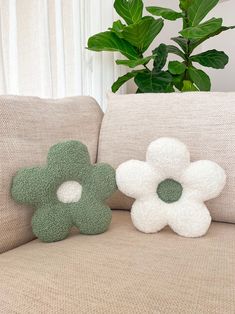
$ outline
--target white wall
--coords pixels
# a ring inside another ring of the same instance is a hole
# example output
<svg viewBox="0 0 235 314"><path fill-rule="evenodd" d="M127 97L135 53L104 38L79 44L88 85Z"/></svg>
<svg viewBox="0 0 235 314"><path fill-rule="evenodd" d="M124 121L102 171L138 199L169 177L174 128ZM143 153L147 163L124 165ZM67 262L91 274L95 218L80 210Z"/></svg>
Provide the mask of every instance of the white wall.
<svg viewBox="0 0 235 314"><path fill-rule="evenodd" d="M212 49L223 50L229 55L230 59L229 63L224 70L216 70L208 68L204 68L205 72L206 72L210 75L212 83L212 91L235 91L235 29L222 33L218 36L210 39L204 45L200 46L200 52ZM225 26L235 25L235 0L228 0L222 3L221 3L208 15L208 19L211 17L223 17ZM181 29L182 25L181 19L176 21L165 21L165 27L152 45L150 51L152 50L161 43L172 44L175 43L169 39L172 37L178 36L178 31ZM149 6L153 5L172 8L173 9L178 10L178 0L145 0L145 6ZM135 84L131 81L128 86L128 92L135 92L136 88Z"/></svg>
<svg viewBox="0 0 235 314"><path fill-rule="evenodd" d="M205 69L210 76L212 81L212 89L215 91L235 91L235 29L221 33L219 36L210 39L202 45L203 51L211 49L223 50L228 55L230 59L228 64L224 70ZM229 0L219 4L214 10L208 17L222 17L224 21L223 24L227 26L235 25L235 0Z"/></svg>

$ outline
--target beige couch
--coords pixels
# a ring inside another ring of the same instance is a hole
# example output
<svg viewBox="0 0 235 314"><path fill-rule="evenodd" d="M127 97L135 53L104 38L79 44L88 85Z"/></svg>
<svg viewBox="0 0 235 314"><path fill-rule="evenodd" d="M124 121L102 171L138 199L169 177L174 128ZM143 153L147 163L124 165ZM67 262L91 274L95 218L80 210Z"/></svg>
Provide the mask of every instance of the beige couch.
<svg viewBox="0 0 235 314"><path fill-rule="evenodd" d="M6 96L0 98L0 253L0 313L119 313L123 314L134 313L149 314L154 313L174 313L185 314L196 313L231 314L235 313L235 224L235 111L235 93L187 93L186 94L110 96L108 109L104 117L97 103L90 97L77 97L58 100L43 100L38 98ZM46 244L34 238L29 224L34 210L26 206L17 205L10 197L11 178L18 168L45 163L48 147L61 140L78 139L87 144L93 161L107 162L116 167L122 162L131 158L144 159L145 150L150 142L160 136L172 136L177 137L189 146L193 159L212 159L224 167L228 175L228 182L222 196L207 203L214 220L206 236L196 239L182 238L167 228L157 234L143 234L136 230L131 223L129 210L133 200L125 197L118 192L108 202L114 210L111 226L106 233L95 236L79 235L75 229L69 238L61 242Z"/></svg>

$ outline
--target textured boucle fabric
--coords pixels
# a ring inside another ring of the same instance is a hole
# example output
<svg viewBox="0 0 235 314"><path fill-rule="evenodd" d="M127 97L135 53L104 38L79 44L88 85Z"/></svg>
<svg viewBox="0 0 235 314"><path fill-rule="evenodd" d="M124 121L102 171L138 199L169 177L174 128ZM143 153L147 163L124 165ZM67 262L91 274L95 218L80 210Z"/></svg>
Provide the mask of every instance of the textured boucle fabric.
<svg viewBox="0 0 235 314"><path fill-rule="evenodd" d="M116 173L116 179L119 190L127 195L136 199L131 210L131 215L133 223L138 230L147 233L151 233L158 232L168 224L176 233L182 236L189 237L199 237L204 235L207 231L211 222L211 217L209 211L203 202L216 197L220 194L224 187L226 182L226 175L223 169L217 164L211 161L203 160L190 163L190 155L186 146L178 140L173 138L159 138L151 143L147 149L146 162L133 160L125 162L118 167Z"/></svg>
<svg viewBox="0 0 235 314"><path fill-rule="evenodd" d="M66 240L45 245L37 239L11 251L5 253L0 256L0 312L4 314L92 314L220 314L235 314L235 291L234 287L235 269L235 225L231 224L213 222L206 237L194 239L179 237L168 228L157 234L144 234L135 229L131 222L129 211L114 211L111 224L108 232L93 237L84 235L79 237L75 234Z"/></svg>
<svg viewBox="0 0 235 314"><path fill-rule="evenodd" d="M79 141L67 141L53 146L49 151L47 161L47 165L43 167L27 168L19 170L13 179L12 188L12 197L18 202L35 206L37 209L32 218L32 226L34 234L40 239L45 242L52 242L62 240L67 237L72 226L76 226L82 234L97 234L106 231L111 221L111 209L103 202L116 190L115 173L113 168L107 164L100 164L92 165L90 159L87 147ZM72 186L71 191L67 189ZM58 191L60 196L58 199ZM70 198L69 202L66 200Z"/></svg>
<svg viewBox="0 0 235 314"><path fill-rule="evenodd" d="M191 156L191 160L194 161L203 159L212 160L217 163L226 171L227 177L227 183L223 191L220 196L207 202L206 204L214 221L230 222L235 223L235 110L235 92L217 93L219 92L203 92L197 93L192 92L190 93L156 94L145 94L123 95L109 94L108 106L102 124L99 141L98 158L98 162L107 162L116 169L122 163L130 159L145 160L145 153L148 146L151 142L157 138L164 137L172 137L177 138L188 146ZM115 209L130 209L135 200L117 191L109 200L109 205Z"/></svg>
<svg viewBox="0 0 235 314"><path fill-rule="evenodd" d="M36 97L10 96L0 96L0 253L11 249L34 239L31 226L31 220L33 213L33 208L23 204L18 204L12 199L10 191L12 178L18 169L25 167L32 167L36 165L45 164L48 150L53 145L61 141L72 140L78 140L87 145L91 158L92 163L96 162L98 137L103 114L98 104L93 98L83 96L58 99L43 99Z"/></svg>
<svg viewBox="0 0 235 314"><path fill-rule="evenodd" d="M178 182L172 179L166 179L160 183L159 184L157 188L157 194L161 200L167 203L172 203L178 201L182 195L183 189L182 185Z"/></svg>

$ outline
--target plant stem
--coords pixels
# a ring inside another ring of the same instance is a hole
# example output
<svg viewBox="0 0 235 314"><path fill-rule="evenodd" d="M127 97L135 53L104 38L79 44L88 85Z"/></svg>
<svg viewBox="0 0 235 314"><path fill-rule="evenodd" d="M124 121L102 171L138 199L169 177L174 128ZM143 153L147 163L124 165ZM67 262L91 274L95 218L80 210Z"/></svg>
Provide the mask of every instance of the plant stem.
<svg viewBox="0 0 235 314"><path fill-rule="evenodd" d="M187 68L191 65L190 56L190 41L188 38L186 45L186 51L185 55L186 59L185 63L187 67ZM184 23L183 27L184 29L189 27L190 26L189 22L188 13L186 9L185 14ZM185 76L184 79L186 80L190 80L187 69L185 72Z"/></svg>

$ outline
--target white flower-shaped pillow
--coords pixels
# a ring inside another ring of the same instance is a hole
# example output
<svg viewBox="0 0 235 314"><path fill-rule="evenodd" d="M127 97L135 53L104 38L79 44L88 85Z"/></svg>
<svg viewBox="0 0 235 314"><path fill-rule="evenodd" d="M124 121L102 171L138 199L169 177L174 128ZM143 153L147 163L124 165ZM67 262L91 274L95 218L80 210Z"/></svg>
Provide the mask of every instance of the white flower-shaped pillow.
<svg viewBox="0 0 235 314"><path fill-rule="evenodd" d="M116 179L119 190L128 196L136 199L132 207L131 214L133 223L137 229L145 233L153 233L157 232L168 225L177 233L182 236L189 237L200 237L206 233L211 223L211 216L204 202L210 199L217 197L223 189L226 182L226 175L224 170L217 164L211 161L203 160L190 163L190 154L186 146L178 140L173 138L161 138L151 143L147 149L146 162L136 160L132 160L125 162L119 166L116 172Z"/></svg>

